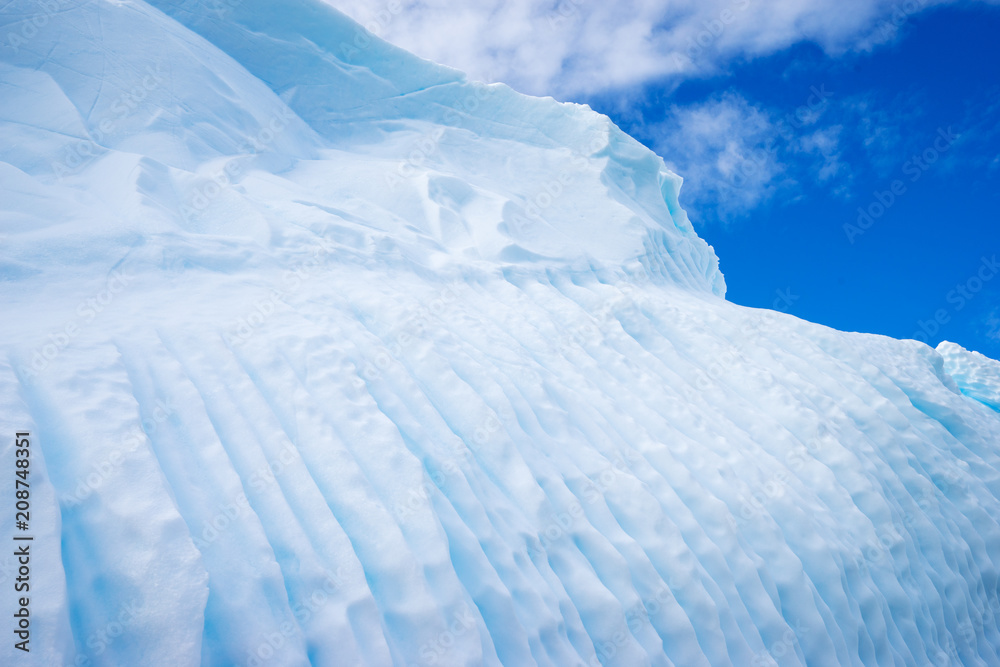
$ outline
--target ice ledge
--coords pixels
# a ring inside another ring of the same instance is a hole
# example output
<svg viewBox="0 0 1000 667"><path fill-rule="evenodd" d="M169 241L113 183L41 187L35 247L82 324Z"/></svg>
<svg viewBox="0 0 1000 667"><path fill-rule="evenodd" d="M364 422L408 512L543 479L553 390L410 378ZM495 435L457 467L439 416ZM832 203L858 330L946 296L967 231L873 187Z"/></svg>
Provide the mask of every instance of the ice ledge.
<svg viewBox="0 0 1000 667"><path fill-rule="evenodd" d="M494 193L507 190L505 197L517 210L504 209L504 234L517 227L508 217L534 212L534 239L516 238L503 240L505 257L591 258L613 264L633 260L674 265L680 284L724 296L725 284L714 251L695 232L677 199L682 180L667 169L662 159L588 106L523 95L506 86L468 81L463 73L419 58L379 39L347 16L317 0L291 0L278 6L265 0L247 0L228 8L225 21L204 20L205 5L195 0L180 3L149 0L154 5L216 46L273 90L309 126L338 149L384 157L419 154L420 167L427 167L429 182L459 177ZM532 163L538 174L511 173L511 155ZM479 257L496 256L480 243L492 230L472 229ZM470 157L470 145L491 152L493 163ZM648 252L672 252L671 257L649 258ZM588 168L599 173L600 183L594 183ZM557 182L562 178L573 179L572 187ZM540 229L550 227L547 238L540 238Z"/></svg>
<svg viewBox="0 0 1000 667"><path fill-rule="evenodd" d="M944 341L935 348L944 360L944 369L954 379L962 394L974 399L1000 413L1000 362L974 351L970 351L955 343Z"/></svg>

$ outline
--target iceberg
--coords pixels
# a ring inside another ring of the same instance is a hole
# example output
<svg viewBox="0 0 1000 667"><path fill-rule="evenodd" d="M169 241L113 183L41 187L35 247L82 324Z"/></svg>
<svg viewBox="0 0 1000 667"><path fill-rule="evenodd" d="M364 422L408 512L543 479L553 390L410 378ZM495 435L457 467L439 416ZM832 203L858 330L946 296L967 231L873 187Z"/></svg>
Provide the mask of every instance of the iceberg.
<svg viewBox="0 0 1000 667"><path fill-rule="evenodd" d="M695 232L678 200L682 180L656 155L586 106L521 95L502 84L478 82L389 45L320 0L9 0L0 10L0 406L4 466L0 497L16 498L16 460L30 460L30 519L20 528L12 499L1 514L5 538L31 536L29 653L8 630L0 662L36 665L588 665L994 665L1000 663L1000 365L961 348L832 330L782 313L732 305L714 251ZM0 560L5 605L12 605L20 566L12 546ZM18 454L17 433L29 433L30 456Z"/></svg>
<svg viewBox="0 0 1000 667"><path fill-rule="evenodd" d="M946 371L955 381L960 391L964 394L981 402L994 410L1000 412L1000 362L990 359L979 353L967 350L954 343L944 341L936 348L943 358Z"/></svg>

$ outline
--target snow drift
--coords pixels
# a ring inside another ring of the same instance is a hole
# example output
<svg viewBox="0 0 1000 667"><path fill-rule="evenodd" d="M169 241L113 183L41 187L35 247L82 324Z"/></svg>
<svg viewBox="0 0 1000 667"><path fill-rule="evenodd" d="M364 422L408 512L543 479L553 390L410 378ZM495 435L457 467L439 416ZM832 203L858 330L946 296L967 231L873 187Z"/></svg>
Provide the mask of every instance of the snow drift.
<svg viewBox="0 0 1000 667"><path fill-rule="evenodd" d="M522 96L502 85L477 83L383 43L335 10L314 0L125 1L12 0L0 10L0 299L0 421L8 463L16 430L32 432L32 650L28 656L3 643L4 663L50 665L649 665L998 664L1000 467L997 363L957 348L838 332L781 314L730 305L714 253L694 232L677 198L681 180L656 156L587 107ZM17 563L0 558L0 580L12 581ZM13 475L3 475L2 497L14 497Z"/></svg>

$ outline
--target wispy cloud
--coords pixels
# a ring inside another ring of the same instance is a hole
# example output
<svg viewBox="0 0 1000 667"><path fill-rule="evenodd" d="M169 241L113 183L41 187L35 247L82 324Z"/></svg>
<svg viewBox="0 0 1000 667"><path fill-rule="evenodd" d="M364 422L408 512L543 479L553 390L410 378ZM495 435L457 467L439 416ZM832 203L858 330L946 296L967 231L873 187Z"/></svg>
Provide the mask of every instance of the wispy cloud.
<svg viewBox="0 0 1000 667"><path fill-rule="evenodd" d="M682 197L696 219L708 217L727 222L737 219L771 198L781 189L793 185L786 176L787 167L781 160L776 144L779 137L770 113L754 105L735 93L726 94L697 105L671 107L667 116L662 122L646 128L647 138L672 169L685 176L685 187Z"/></svg>
<svg viewBox="0 0 1000 667"><path fill-rule="evenodd" d="M427 58L464 70L476 79L504 81L527 93L573 98L640 85L655 80L678 80L718 72L735 58L752 58L771 54L802 41L813 41L832 54L868 49L895 38L912 16L934 5L947 4L955 0L666 0L623 0L611 3L600 0L480 0L472 4L450 0L326 0L382 37Z"/></svg>
<svg viewBox="0 0 1000 667"><path fill-rule="evenodd" d="M788 113L752 102L732 90L697 104L669 107L663 120L651 124L639 124L629 128L664 157L668 164L686 179L682 199L696 221L729 223L776 199L787 201L800 196L800 181L806 178L813 182L824 183L831 192L843 194L852 178L850 166L842 157L844 126L827 121L830 111L837 109L827 90L813 87L816 93L809 91L800 107Z"/></svg>
<svg viewBox="0 0 1000 667"><path fill-rule="evenodd" d="M831 183L834 194L844 195L848 193L852 175L850 167L843 159L841 142L844 131L844 126L838 124L825 127L805 135L797 140L794 150L808 156L813 156L818 159L812 162L811 167L815 182L823 184Z"/></svg>

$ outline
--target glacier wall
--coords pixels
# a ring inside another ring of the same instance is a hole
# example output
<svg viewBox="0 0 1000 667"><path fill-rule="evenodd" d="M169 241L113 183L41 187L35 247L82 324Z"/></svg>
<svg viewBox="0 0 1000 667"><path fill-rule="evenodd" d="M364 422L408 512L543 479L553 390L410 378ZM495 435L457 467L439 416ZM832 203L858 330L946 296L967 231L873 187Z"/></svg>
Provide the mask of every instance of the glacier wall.
<svg viewBox="0 0 1000 667"><path fill-rule="evenodd" d="M677 199L681 181L657 157L588 108L521 96L503 85L477 83L387 45L321 2L11 1L0 9L0 275L0 433L32 432L33 642L29 657L0 644L3 664L72 665L992 665L1000 662L1000 424L997 363L957 348L839 332L782 314L728 304L715 254L694 232ZM17 564L0 556L0 584L9 587ZM0 497L13 497L13 479L4 475ZM0 460L13 461L13 445L5 436ZM14 532L13 516L2 512L4 536Z"/></svg>

